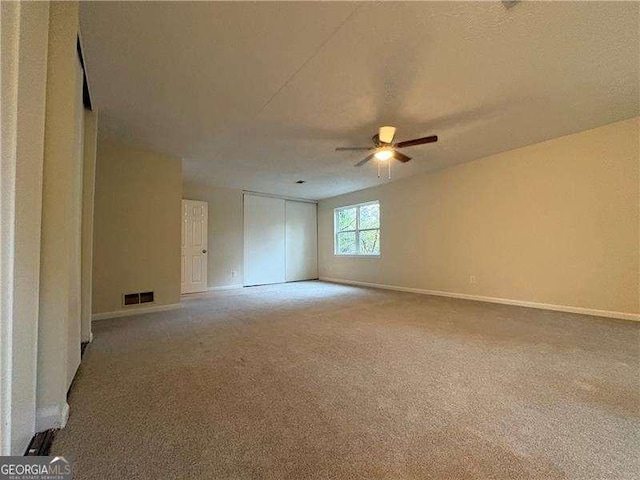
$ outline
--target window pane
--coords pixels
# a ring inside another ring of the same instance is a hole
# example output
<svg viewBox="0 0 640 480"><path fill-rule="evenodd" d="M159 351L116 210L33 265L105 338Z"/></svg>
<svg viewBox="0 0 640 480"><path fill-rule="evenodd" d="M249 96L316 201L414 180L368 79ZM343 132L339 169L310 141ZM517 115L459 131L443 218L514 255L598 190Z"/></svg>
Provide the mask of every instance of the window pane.
<svg viewBox="0 0 640 480"><path fill-rule="evenodd" d="M379 239L380 235L380 230L370 230L366 231L360 231L360 255L380 255L380 241Z"/></svg>
<svg viewBox="0 0 640 480"><path fill-rule="evenodd" d="M379 228L380 224L379 219L379 204L375 204L367 205L360 207L360 229L366 229Z"/></svg>
<svg viewBox="0 0 640 480"><path fill-rule="evenodd" d="M351 230L356 230L356 207L350 208L337 211L337 227L338 231Z"/></svg>
<svg viewBox="0 0 640 480"><path fill-rule="evenodd" d="M356 236L355 232L347 232L345 233L338 233L337 236L338 245L337 252L339 254L357 254L356 243Z"/></svg>

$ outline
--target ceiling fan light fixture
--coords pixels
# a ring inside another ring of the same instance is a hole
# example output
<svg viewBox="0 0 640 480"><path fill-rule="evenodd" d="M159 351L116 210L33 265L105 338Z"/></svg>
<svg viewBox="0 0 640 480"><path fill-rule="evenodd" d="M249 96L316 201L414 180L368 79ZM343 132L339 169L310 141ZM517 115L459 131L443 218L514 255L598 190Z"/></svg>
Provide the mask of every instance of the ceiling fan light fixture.
<svg viewBox="0 0 640 480"><path fill-rule="evenodd" d="M396 132L396 128L392 126L384 126L379 128L379 138L381 142L388 143L392 143L394 137Z"/></svg>
<svg viewBox="0 0 640 480"><path fill-rule="evenodd" d="M382 149L378 151L374 154L374 155L377 160L384 161L389 160L393 155L393 150L389 149Z"/></svg>
<svg viewBox="0 0 640 480"><path fill-rule="evenodd" d="M373 147L338 147L335 151L365 151L370 152L367 156L354 165L359 168L372 160L378 160L378 172L380 177L380 167L383 162L388 161L387 165L389 169L389 179L390 174L392 159L404 164L412 159L400 151L401 149L425 144L433 143L438 141L438 136L434 135L398 142L394 142L395 132L395 127L388 126L384 126L379 128L379 132L372 137Z"/></svg>

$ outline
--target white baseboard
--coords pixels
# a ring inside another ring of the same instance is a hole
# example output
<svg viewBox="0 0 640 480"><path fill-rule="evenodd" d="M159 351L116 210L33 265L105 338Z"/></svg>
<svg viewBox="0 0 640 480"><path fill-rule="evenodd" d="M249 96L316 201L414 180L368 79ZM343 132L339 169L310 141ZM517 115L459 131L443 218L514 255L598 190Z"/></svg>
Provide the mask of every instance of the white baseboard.
<svg viewBox="0 0 640 480"><path fill-rule="evenodd" d="M640 321L640 314L632 313L592 309L580 307L551 304L527 301L500 298L450 292L430 290L356 281L329 277L320 277L319 280L328 282L376 288L421 294L447 297L502 304L556 311L588 315L627 320Z"/></svg>
<svg viewBox="0 0 640 480"><path fill-rule="evenodd" d="M226 290L239 289L243 288L243 284L233 284L235 285L216 286L212 287L208 287L208 291L217 291Z"/></svg>
<svg viewBox="0 0 640 480"><path fill-rule="evenodd" d="M182 304L178 303L176 304L157 305L146 307L133 308L125 310L121 310L110 312L97 313L92 315L92 321L97 321L107 319L129 316L149 313L174 310L182 308Z"/></svg>
<svg viewBox="0 0 640 480"><path fill-rule="evenodd" d="M45 407L41 407L36 410L36 417L35 428L36 432L41 432L46 430L64 428L67 422L69 414L69 406L66 402L62 405L50 405Z"/></svg>

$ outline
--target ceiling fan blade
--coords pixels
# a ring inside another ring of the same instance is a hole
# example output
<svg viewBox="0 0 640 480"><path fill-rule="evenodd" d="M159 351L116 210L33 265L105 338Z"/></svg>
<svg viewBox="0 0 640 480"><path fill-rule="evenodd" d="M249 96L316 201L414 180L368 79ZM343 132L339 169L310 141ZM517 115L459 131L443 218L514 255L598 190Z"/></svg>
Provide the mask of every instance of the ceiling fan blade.
<svg viewBox="0 0 640 480"><path fill-rule="evenodd" d="M338 147L334 150L339 151L366 151L374 149L376 147Z"/></svg>
<svg viewBox="0 0 640 480"><path fill-rule="evenodd" d="M393 158L403 163L405 163L412 159L409 157L400 152L394 150L392 159Z"/></svg>
<svg viewBox="0 0 640 480"><path fill-rule="evenodd" d="M432 143L439 141L437 135L431 135L433 136L424 137L400 142L394 145L397 148L403 148L418 145Z"/></svg>
<svg viewBox="0 0 640 480"><path fill-rule="evenodd" d="M371 154L369 155L356 164L354 165L357 167L359 167L363 165L372 159L373 159L375 154Z"/></svg>

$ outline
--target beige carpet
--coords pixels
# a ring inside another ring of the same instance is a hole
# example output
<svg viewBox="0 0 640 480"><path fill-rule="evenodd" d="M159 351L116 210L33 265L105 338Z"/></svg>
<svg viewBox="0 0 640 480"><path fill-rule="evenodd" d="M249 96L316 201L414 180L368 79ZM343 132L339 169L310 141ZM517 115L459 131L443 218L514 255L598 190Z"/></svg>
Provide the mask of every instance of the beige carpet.
<svg viewBox="0 0 640 480"><path fill-rule="evenodd" d="M640 324L586 316L313 282L307 282L223 292L185 300L183 310L95 322L93 344L88 348L70 397L71 413L67 427L57 435L53 453L76 456L76 479L561 479L639 479L640 419Z"/></svg>

